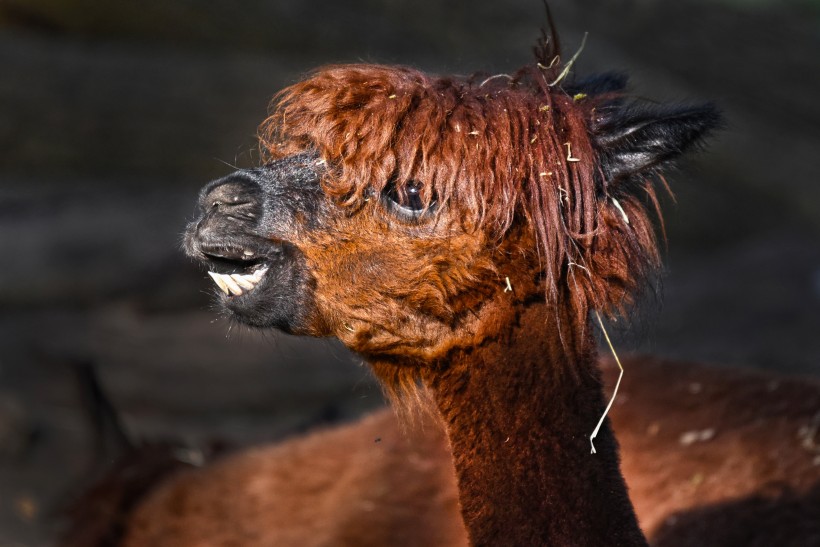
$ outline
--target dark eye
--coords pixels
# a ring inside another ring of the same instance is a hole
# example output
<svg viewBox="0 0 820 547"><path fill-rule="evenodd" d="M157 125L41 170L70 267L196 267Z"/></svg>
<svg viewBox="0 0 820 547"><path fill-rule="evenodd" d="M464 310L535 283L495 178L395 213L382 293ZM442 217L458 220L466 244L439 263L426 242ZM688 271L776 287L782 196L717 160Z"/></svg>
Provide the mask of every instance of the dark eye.
<svg viewBox="0 0 820 547"><path fill-rule="evenodd" d="M436 206L436 202L434 198L430 200L428 204L425 204L425 199L422 194L423 186L419 183L415 181L410 181L402 188L397 187L395 183L391 181L385 188L382 194L385 202L390 209L402 217L409 220L417 220L426 214L434 211Z"/></svg>

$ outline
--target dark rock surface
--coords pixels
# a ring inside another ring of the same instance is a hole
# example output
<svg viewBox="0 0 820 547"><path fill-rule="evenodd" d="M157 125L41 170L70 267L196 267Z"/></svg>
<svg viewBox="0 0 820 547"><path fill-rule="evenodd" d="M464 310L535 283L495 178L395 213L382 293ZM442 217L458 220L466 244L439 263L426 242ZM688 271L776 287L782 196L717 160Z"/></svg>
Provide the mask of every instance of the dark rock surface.
<svg viewBox="0 0 820 547"><path fill-rule="evenodd" d="M56 508L87 474L94 457L89 424L80 407L72 363L91 361L133 436L182 438L195 446L217 439L239 444L286 437L323 422L347 419L382 403L379 392L365 368L334 342L299 339L232 328L209 309L210 282L179 251L179 238L201 183L254 161L253 136L271 94L315 65L337 61L403 62L437 72L510 71L525 62L542 17L540 2L333 2L322 0L295 3L173 2L107 2L101 7L83 0L3 0L0 9L0 348L0 545L49 545ZM678 200L666 204L669 247L663 304L652 305L622 344L668 356L815 375L820 374L820 88L818 10L814 2L566 2L552 2L567 51L575 50L585 30L591 33L579 64L581 70L622 69L632 72L635 93L665 100L714 99L726 110L730 125L707 150L669 178Z"/></svg>

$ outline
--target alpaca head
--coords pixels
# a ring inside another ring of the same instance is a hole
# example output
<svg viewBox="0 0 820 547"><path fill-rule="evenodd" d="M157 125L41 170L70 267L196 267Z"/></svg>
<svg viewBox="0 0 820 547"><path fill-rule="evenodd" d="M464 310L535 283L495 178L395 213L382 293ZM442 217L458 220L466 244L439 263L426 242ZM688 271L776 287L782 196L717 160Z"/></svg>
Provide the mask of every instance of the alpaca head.
<svg viewBox="0 0 820 547"><path fill-rule="evenodd" d="M626 79L615 74L550 86L562 67L528 66L512 76L458 78L432 77L411 69L369 65L345 65L322 69L280 93L259 132L265 165L212 182L200 192L200 217L189 225L185 243L188 254L204 262L223 291L216 291L220 304L242 323L300 334L338 337L351 349L386 362L421 364L440 358L453 348L472 345L497 332L519 304L537 299L572 311L568 315L583 323L591 309L616 314L631 297L658 260L650 214L655 202L652 180L668 162L696 143L719 121L713 106L640 106L626 103L621 94Z"/></svg>

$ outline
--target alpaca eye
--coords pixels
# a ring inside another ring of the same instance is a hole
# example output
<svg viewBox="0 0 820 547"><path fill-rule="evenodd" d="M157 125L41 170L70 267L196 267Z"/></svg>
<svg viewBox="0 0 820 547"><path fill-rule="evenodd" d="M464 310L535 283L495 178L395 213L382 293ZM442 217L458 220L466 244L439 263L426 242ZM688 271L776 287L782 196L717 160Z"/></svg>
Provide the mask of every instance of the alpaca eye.
<svg viewBox="0 0 820 547"><path fill-rule="evenodd" d="M429 204L425 205L425 200L422 194L423 185L415 181L410 181L402 188L397 188L396 183L391 181L385 188L382 193L385 202L389 208L397 214L406 219L413 220L417 220L426 214L434 211L436 206L436 199L431 199Z"/></svg>

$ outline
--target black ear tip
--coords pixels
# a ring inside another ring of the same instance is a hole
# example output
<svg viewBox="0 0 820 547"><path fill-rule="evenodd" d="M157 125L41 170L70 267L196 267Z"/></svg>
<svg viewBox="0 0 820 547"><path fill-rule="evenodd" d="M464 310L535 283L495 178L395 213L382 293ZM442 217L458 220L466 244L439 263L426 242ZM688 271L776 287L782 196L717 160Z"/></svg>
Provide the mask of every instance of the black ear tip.
<svg viewBox="0 0 820 547"><path fill-rule="evenodd" d="M625 107L614 109L601 116L593 130L596 142L606 156L611 180L638 175L661 169L689 150L698 150L710 134L725 125L724 119L718 107L713 103L657 105L634 103Z"/></svg>
<svg viewBox="0 0 820 547"><path fill-rule="evenodd" d="M708 102L692 107L693 111L691 115L691 123L699 128L704 134L726 128L726 123L725 118L720 110L714 102Z"/></svg>
<svg viewBox="0 0 820 547"><path fill-rule="evenodd" d="M681 153L692 146L696 148L707 138L715 132L723 129L726 125L725 119L720 109L712 102L680 107L675 116L679 122L675 125L679 133L678 140Z"/></svg>

